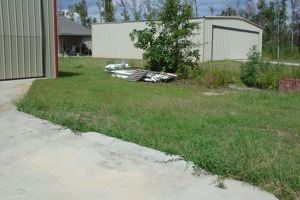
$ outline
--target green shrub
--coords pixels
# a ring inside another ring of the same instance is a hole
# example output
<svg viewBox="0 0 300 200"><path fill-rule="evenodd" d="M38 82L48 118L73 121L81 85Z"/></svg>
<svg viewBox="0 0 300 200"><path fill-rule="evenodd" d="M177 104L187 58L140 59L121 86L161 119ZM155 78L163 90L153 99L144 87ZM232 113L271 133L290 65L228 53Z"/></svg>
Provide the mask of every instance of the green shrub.
<svg viewBox="0 0 300 200"><path fill-rule="evenodd" d="M186 79L193 76L193 71L195 70L192 70L189 66L185 65L180 65L179 70L178 68L177 74L179 78Z"/></svg>
<svg viewBox="0 0 300 200"><path fill-rule="evenodd" d="M263 63L259 60L260 58L260 54L256 51L256 47L253 47L248 54L248 56L249 62L243 63L242 62L241 69L241 79L245 85L249 86L250 87L255 87L257 84L257 80L260 66L259 65Z"/></svg>
<svg viewBox="0 0 300 200"><path fill-rule="evenodd" d="M243 83L247 86L251 87L255 87L265 89L277 89L279 84L279 81L285 78L295 77L299 76L300 78L300 70L296 68L292 70L292 72L282 65L278 65L272 66L269 62L265 62L261 60L260 59L260 54L257 52L255 47L253 47L248 54L249 62L243 63L241 66L241 76L240 76Z"/></svg>
<svg viewBox="0 0 300 200"><path fill-rule="evenodd" d="M134 29L130 34L130 37L134 44L134 47L144 51L143 58L147 63L146 67L153 71L159 71L175 73L182 67L188 66L192 68L196 67L200 58L199 48L200 44L192 41L191 38L199 28L199 23L190 20L193 14L192 6L188 1L172 0L168 0L161 3L163 4L157 21L151 21L145 24L148 26L143 30L138 30ZM181 74L185 75L187 69L180 69L182 70Z"/></svg>
<svg viewBox="0 0 300 200"><path fill-rule="evenodd" d="M300 66L298 67L296 67L292 69L292 78L300 78Z"/></svg>
<svg viewBox="0 0 300 200"><path fill-rule="evenodd" d="M218 88L218 87L226 85L226 84L231 82L231 80L230 73L229 73L225 71L215 70L210 71L212 72L208 72L203 75L202 82L206 87L211 88Z"/></svg>
<svg viewBox="0 0 300 200"><path fill-rule="evenodd" d="M258 77L257 78L257 84L259 88L270 89L277 89L279 84L279 82L281 79L281 75L273 69L271 69L263 73L259 73Z"/></svg>

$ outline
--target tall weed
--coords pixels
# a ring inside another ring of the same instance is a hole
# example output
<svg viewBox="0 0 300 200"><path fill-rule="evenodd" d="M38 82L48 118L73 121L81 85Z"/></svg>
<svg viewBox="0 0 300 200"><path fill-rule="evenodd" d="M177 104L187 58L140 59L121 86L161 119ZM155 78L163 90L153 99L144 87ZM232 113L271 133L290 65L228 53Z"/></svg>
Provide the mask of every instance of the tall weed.
<svg viewBox="0 0 300 200"><path fill-rule="evenodd" d="M299 69L287 70L287 67L286 67L282 65L276 65L274 66L269 63L264 61L260 59L260 55L257 51L255 47L254 47L249 51L248 56L249 62L243 63L241 66L241 70L240 77L243 83L250 87L255 87L265 89L277 89L279 85L279 81L285 78L300 77L300 71Z"/></svg>

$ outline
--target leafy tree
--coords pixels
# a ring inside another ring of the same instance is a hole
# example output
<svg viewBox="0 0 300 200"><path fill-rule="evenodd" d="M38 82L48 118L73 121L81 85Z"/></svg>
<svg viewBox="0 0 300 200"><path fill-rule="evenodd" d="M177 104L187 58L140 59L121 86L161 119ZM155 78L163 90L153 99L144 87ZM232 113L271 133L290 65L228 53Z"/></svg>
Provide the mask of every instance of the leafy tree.
<svg viewBox="0 0 300 200"><path fill-rule="evenodd" d="M147 62L147 67L152 70L156 71L175 72L179 70L184 73L187 69L195 67L200 58L198 45L191 41L191 36L195 35L194 31L199 28L198 23L189 21L193 14L191 4L185 2L183 3L179 0L166 0L164 3L159 16L159 22L151 21L147 23L148 28L141 30L134 30L130 35L135 47L144 50L143 57Z"/></svg>
<svg viewBox="0 0 300 200"><path fill-rule="evenodd" d="M276 57L274 56L276 53L276 37L277 27L275 19L276 18L275 5L275 4L272 0L267 7L266 5L266 8L260 12L258 13L262 15L264 18L264 22L263 26L264 30L263 39L263 44L264 50L268 53L273 57Z"/></svg>
<svg viewBox="0 0 300 200"><path fill-rule="evenodd" d="M132 14L135 21L137 21L141 20L142 16L142 3L138 3L138 1L136 0L131 0L131 5L130 9Z"/></svg>
<svg viewBox="0 0 300 200"><path fill-rule="evenodd" d="M199 16L199 5L200 7L203 3L203 1L201 0L192 0L193 2L193 4L195 12L194 13L194 17L198 18Z"/></svg>
<svg viewBox="0 0 300 200"><path fill-rule="evenodd" d="M212 7L214 6L209 6L209 9L212 16L214 16L214 12L216 11L216 8Z"/></svg>
<svg viewBox="0 0 300 200"><path fill-rule="evenodd" d="M240 0L236 0L236 9L235 9L237 13L237 15L240 15L240 10L241 12L240 5Z"/></svg>
<svg viewBox="0 0 300 200"><path fill-rule="evenodd" d="M130 21L130 16L128 11L128 7L126 3L125 4L126 0L124 3L124 0L121 0L119 4L118 2L117 5L122 9L121 16L123 17L123 21Z"/></svg>
<svg viewBox="0 0 300 200"><path fill-rule="evenodd" d="M66 14L68 16L69 16L72 21L74 21L74 17L75 7L74 5L68 5L68 10Z"/></svg>
<svg viewBox="0 0 300 200"><path fill-rule="evenodd" d="M88 23L87 28L91 29L92 25L92 24L97 23L97 19L94 17L95 18L89 17L87 19L87 25Z"/></svg>
<svg viewBox="0 0 300 200"><path fill-rule="evenodd" d="M86 0L81 0L81 2L78 2L80 3L74 5L75 11L75 12L79 14L80 19L82 26L89 28L88 27L88 12L86 2Z"/></svg>
<svg viewBox="0 0 300 200"><path fill-rule="evenodd" d="M254 0L247 0L246 3L246 12L247 16L246 18L251 21L253 20L255 13L255 9L256 9L255 7Z"/></svg>
<svg viewBox="0 0 300 200"><path fill-rule="evenodd" d="M286 0L276 0L275 2L276 14L276 18L275 18L277 26L277 35L276 33L277 39L277 59L279 59L280 55L280 46L282 45L283 41L282 39L284 27L286 24L287 17L286 10L287 7Z"/></svg>
<svg viewBox="0 0 300 200"><path fill-rule="evenodd" d="M234 8L229 6L226 10L222 10L221 14L219 15L224 16L237 16L238 15L236 9L234 9Z"/></svg>
<svg viewBox="0 0 300 200"><path fill-rule="evenodd" d="M62 10L62 1L61 0L57 0L57 16L65 16L66 14L66 12Z"/></svg>
<svg viewBox="0 0 300 200"><path fill-rule="evenodd" d="M103 6L103 0L96 0L96 2L95 2L97 6L99 12L100 22L101 24L102 22L103 14L102 10Z"/></svg>
<svg viewBox="0 0 300 200"><path fill-rule="evenodd" d="M267 10L268 8L266 3L265 0L259 0L257 4L257 7L258 13L257 13L255 22L259 24L260 26L264 27L267 19L266 18Z"/></svg>
<svg viewBox="0 0 300 200"><path fill-rule="evenodd" d="M103 0L103 6L102 4L103 8L102 15L104 20L106 21L104 22L111 22L116 21L115 14L115 7L112 0Z"/></svg>
<svg viewBox="0 0 300 200"><path fill-rule="evenodd" d="M295 22L296 20L295 24L296 22L296 27L298 35L298 51L300 55L300 2L299 0L297 6L298 8L296 13Z"/></svg>
<svg viewBox="0 0 300 200"><path fill-rule="evenodd" d="M294 44L296 44L297 33L298 31L298 38L299 42L298 46L298 50L300 53L300 41L299 37L300 29L300 0L291 0L291 26L291 46L292 52L294 48Z"/></svg>
<svg viewBox="0 0 300 200"><path fill-rule="evenodd" d="M88 23L88 12L86 2L86 0L82 0L78 3L73 5L69 5L68 8L67 14L74 22L74 13L78 13L80 18L81 25L88 28L89 24Z"/></svg>
<svg viewBox="0 0 300 200"><path fill-rule="evenodd" d="M144 19L149 20L147 21L156 20L158 19L159 10L159 7L157 3L157 1L151 0L144 0L143 3L143 15ZM156 5L155 3L156 1Z"/></svg>

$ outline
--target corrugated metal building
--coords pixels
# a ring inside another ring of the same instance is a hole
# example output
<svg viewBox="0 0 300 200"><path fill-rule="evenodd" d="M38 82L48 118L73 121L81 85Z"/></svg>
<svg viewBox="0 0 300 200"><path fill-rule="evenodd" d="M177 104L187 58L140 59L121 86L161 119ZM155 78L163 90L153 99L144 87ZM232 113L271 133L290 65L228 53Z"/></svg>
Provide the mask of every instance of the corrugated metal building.
<svg viewBox="0 0 300 200"><path fill-rule="evenodd" d="M56 0L0 0L0 80L41 77L55 77L58 75L57 60L57 41Z"/></svg>
<svg viewBox="0 0 300 200"><path fill-rule="evenodd" d="M259 52L262 52L262 37L263 31L261 27L251 22L239 17L225 17L217 16L215 17L205 17L193 20L199 22L201 28L192 39L194 42L199 43L200 53L202 62L230 59L247 59L247 54L252 46L256 46ZM110 23L94 24L92 27L92 37L93 47L92 51L94 57L118 58L129 59L141 59L143 51L139 49L134 48L133 43L130 39L129 35L134 29L141 30L146 28L146 22L125 22L123 23Z"/></svg>

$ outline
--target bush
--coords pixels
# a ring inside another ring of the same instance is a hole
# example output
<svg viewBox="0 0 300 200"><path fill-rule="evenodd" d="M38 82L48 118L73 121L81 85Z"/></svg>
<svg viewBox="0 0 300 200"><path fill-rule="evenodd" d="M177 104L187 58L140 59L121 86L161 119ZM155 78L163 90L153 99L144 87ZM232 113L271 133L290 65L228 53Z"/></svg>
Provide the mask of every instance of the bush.
<svg viewBox="0 0 300 200"><path fill-rule="evenodd" d="M257 78L257 84L259 88L270 89L277 89L279 85L279 81L282 79L280 74L273 69L271 69L263 73L259 73L259 74Z"/></svg>
<svg viewBox="0 0 300 200"><path fill-rule="evenodd" d="M193 71L189 66L185 65L180 65L179 70L178 68L177 74L179 78L186 79L192 77L194 73L194 69Z"/></svg>
<svg viewBox="0 0 300 200"><path fill-rule="evenodd" d="M186 1L182 2L179 0L165 0L159 14L158 21L151 21L147 23L148 27L143 30L138 30L134 29L132 33L130 33L130 37L134 44L134 47L140 49L144 50L143 58L147 63L147 68L153 71L161 71L175 73L179 69L185 77L188 71L185 66L189 66L192 69L196 67L200 58L199 49L199 44L192 41L191 38L199 28L199 24L190 20L193 14L192 9L192 5Z"/></svg>
<svg viewBox="0 0 300 200"><path fill-rule="evenodd" d="M274 89L278 88L279 82L282 79L295 76L300 75L300 71L299 70L299 75L297 70L293 70L292 74L285 71L286 67L279 65L271 66L271 64L267 62L260 60L260 54L257 52L255 47L253 47L248 54L248 57L250 61L241 65L241 79L246 86L266 89Z"/></svg>
<svg viewBox="0 0 300 200"><path fill-rule="evenodd" d="M211 70L213 71L209 71L204 74L201 82L207 87L210 88L217 88L221 86L225 86L227 84L231 83L235 83L237 79L236 80L236 75L234 72L215 70Z"/></svg>
<svg viewBox="0 0 300 200"><path fill-rule="evenodd" d="M292 78L300 78L300 66L298 67L296 67L292 69Z"/></svg>
<svg viewBox="0 0 300 200"><path fill-rule="evenodd" d="M241 79L245 85L249 86L250 87L255 87L257 84L257 80L259 72L259 68L262 68L258 65L261 65L262 63L260 60L260 54L256 51L256 47L253 47L248 54L248 56L249 62L243 63L241 66Z"/></svg>

